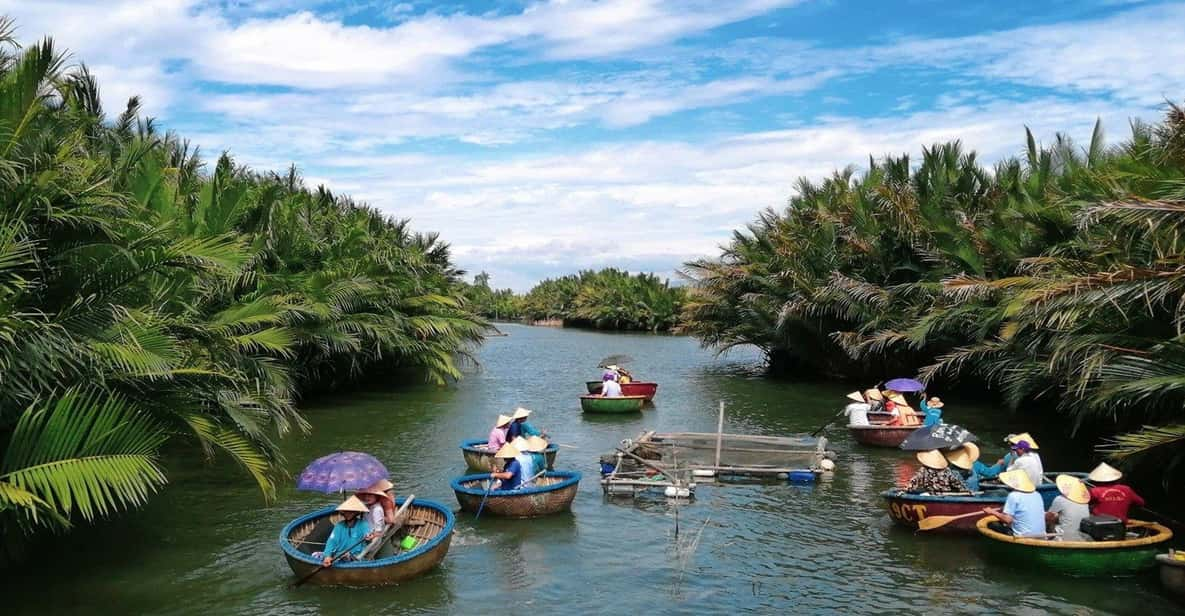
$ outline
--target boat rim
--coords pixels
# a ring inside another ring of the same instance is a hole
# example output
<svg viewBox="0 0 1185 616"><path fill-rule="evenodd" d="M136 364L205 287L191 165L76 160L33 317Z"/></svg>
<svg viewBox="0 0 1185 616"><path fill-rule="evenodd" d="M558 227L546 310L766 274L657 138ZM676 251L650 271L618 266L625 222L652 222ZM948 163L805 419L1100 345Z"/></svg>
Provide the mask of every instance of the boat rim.
<svg viewBox="0 0 1185 616"><path fill-rule="evenodd" d="M474 445L488 443L488 439L465 439L460 444L460 448L463 450L481 454L484 455L493 455L493 453L486 449L479 449ZM558 445L550 442L545 452L551 452L558 451Z"/></svg>
<svg viewBox="0 0 1185 616"><path fill-rule="evenodd" d="M354 561L334 563L333 568L352 569L364 569L381 568L409 561L433 549L452 534L455 524L455 516L450 509L433 500L416 498L411 508L420 506L436 510L445 516L445 525L434 537L410 551L380 559L363 561ZM322 509L305 514L290 522L281 531L279 541L281 547L287 556L312 565L320 565L322 561L296 549L289 540L289 536L300 525L321 517L331 515L337 509L335 504ZM397 504L402 505L406 498L397 498Z"/></svg>
<svg viewBox="0 0 1185 616"><path fill-rule="evenodd" d="M500 496L519 496L553 492L576 484L582 479L582 473L575 471L547 471L542 477L563 477L563 481L546 486L514 490L509 490L504 494L498 494L502 491L490 491L489 495ZM485 489L471 488L461 485L466 482L489 479L490 473L475 473L454 478L450 482L452 489L456 492L473 496L484 496L488 493Z"/></svg>
<svg viewBox="0 0 1185 616"><path fill-rule="evenodd" d="M885 429L894 430L904 430L913 431L923 426L905 426L883 425L849 425L846 427L850 430L887 430Z"/></svg>
<svg viewBox="0 0 1185 616"><path fill-rule="evenodd" d="M1150 529L1154 534L1141 538L1112 541L1053 541L1042 539L1006 535L987 527L989 523L997 519L993 516L987 516L977 521L976 526L980 533L987 538L1006 543L1055 549L1079 549L1102 550L1127 548L1153 545L1165 542L1172 538L1173 534L1169 528L1154 522L1129 519L1126 526Z"/></svg>
<svg viewBox="0 0 1185 616"><path fill-rule="evenodd" d="M881 496L886 499L901 499L922 502L969 503L1003 502L1006 498L1007 490L995 491L984 491L979 495L955 494L949 495L917 494L909 493L898 487L882 491Z"/></svg>
<svg viewBox="0 0 1185 616"><path fill-rule="evenodd" d="M641 395L617 396L606 397L596 394L585 394L580 396L581 399L593 399L602 400L600 399L609 400L636 399L646 400L646 396Z"/></svg>

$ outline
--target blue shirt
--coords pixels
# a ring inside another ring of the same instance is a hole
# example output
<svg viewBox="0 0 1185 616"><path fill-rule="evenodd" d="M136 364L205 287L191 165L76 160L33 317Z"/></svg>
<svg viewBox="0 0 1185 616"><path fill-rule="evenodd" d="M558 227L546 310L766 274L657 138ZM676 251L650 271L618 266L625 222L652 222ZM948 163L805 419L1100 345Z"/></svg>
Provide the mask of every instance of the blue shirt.
<svg viewBox="0 0 1185 616"><path fill-rule="evenodd" d="M521 422L517 421L512 422L509 427L507 441L511 441L518 436L528 437L529 436L541 436L542 433L525 420Z"/></svg>
<svg viewBox="0 0 1185 616"><path fill-rule="evenodd" d="M920 400L920 408L925 414L925 419L921 427L928 427L941 423L941 417L942 413L941 409L930 407L925 400Z"/></svg>
<svg viewBox="0 0 1185 616"><path fill-rule="evenodd" d="M982 479L995 479L1015 460L1016 455L1010 451L1004 457L1002 463L990 466L984 464L983 462L977 461L973 464L973 471Z"/></svg>
<svg viewBox="0 0 1185 616"><path fill-rule="evenodd" d="M1026 493L1014 490L1009 492L1003 509L1004 513L1014 516L1010 527L1014 536L1026 536L1043 535L1045 531L1045 516L1044 501L1040 494L1035 491Z"/></svg>
<svg viewBox="0 0 1185 616"><path fill-rule="evenodd" d="M501 490L512 490L518 488L523 479L522 472L522 468L517 460L512 459L503 471L511 473L511 478L503 480L499 488Z"/></svg>
<svg viewBox="0 0 1185 616"><path fill-rule="evenodd" d="M967 487L968 491L975 492L979 491L979 484L980 476L974 467L970 470L965 470L959 469L959 473L962 480Z"/></svg>
<svg viewBox="0 0 1185 616"><path fill-rule="evenodd" d="M330 557L335 557L349 548L354 547L350 552L354 557L360 556L367 546L367 542L361 541L370 530L370 526L367 520L359 518L352 527L342 521L335 524L325 547L324 554Z"/></svg>

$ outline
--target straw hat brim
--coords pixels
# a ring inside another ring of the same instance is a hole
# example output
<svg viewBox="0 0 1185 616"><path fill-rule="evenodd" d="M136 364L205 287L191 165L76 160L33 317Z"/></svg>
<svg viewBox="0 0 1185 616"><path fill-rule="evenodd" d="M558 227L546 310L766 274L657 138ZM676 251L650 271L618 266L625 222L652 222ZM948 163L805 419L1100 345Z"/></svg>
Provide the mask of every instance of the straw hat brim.
<svg viewBox="0 0 1185 616"><path fill-rule="evenodd" d="M368 513L370 509L356 496L351 496L339 505L336 509L336 511L345 512Z"/></svg>
<svg viewBox="0 0 1185 616"><path fill-rule="evenodd" d="M931 398L927 403L928 406L932 408L941 408L945 405L940 399L936 398Z"/></svg>
<svg viewBox="0 0 1185 616"><path fill-rule="evenodd" d="M514 445L508 443L496 452L495 457L498 458L513 458L518 456L520 452Z"/></svg>
<svg viewBox="0 0 1185 616"><path fill-rule="evenodd" d="M538 436L532 436L525 440L527 440L528 451L539 453L545 451L549 445L546 440Z"/></svg>
<svg viewBox="0 0 1185 616"><path fill-rule="evenodd" d="M939 470L946 469L949 464L946 458L938 450L929 450L917 452L916 459L922 464L928 468Z"/></svg>
<svg viewBox="0 0 1185 616"><path fill-rule="evenodd" d="M999 480L1007 486L1015 490L1028 493L1035 491L1035 487L1025 471L1021 470L1005 471L998 476Z"/></svg>
<svg viewBox="0 0 1185 616"><path fill-rule="evenodd" d="M899 405L903 405L908 406L908 402L904 397L899 394L895 394L887 397L888 399Z"/></svg>
<svg viewBox="0 0 1185 616"><path fill-rule="evenodd" d="M509 425L513 421L512 417L505 415L499 415L496 421L495 427L503 427Z"/></svg>
<svg viewBox="0 0 1185 616"><path fill-rule="evenodd" d="M947 460L956 467L966 470L970 470L975 462L979 457L980 453L978 446L973 443L969 442L964 444L959 448L945 455Z"/></svg>
<svg viewBox="0 0 1185 616"><path fill-rule="evenodd" d="M393 489L395 487L393 483L386 479L380 479L366 489L369 490L376 490L384 493L389 490Z"/></svg>
<svg viewBox="0 0 1185 616"><path fill-rule="evenodd" d="M1105 463L1101 463L1089 473L1087 479L1094 482L1106 482L1117 481L1123 477L1123 473L1117 469Z"/></svg>
<svg viewBox="0 0 1185 616"><path fill-rule="evenodd" d="M1010 444L1015 444L1020 441L1023 440L1027 442L1032 450L1038 450L1039 446L1033 437L1029 433L1025 432L1026 433L1014 434L1010 434L1005 440Z"/></svg>
<svg viewBox="0 0 1185 616"><path fill-rule="evenodd" d="M858 392L850 392L846 397L854 402L861 403L865 402L864 397Z"/></svg>
<svg viewBox="0 0 1185 616"><path fill-rule="evenodd" d="M873 389L869 389L864 392L864 396L871 400L883 401L883 396L879 390Z"/></svg>
<svg viewBox="0 0 1185 616"><path fill-rule="evenodd" d="M1060 474L1055 479L1056 484L1059 491L1062 495L1073 502L1080 504L1088 504L1090 500L1089 490L1079 479L1070 475Z"/></svg>
<svg viewBox="0 0 1185 616"><path fill-rule="evenodd" d="M522 419L527 417L531 414L531 410L521 407L517 407L513 415L513 420Z"/></svg>

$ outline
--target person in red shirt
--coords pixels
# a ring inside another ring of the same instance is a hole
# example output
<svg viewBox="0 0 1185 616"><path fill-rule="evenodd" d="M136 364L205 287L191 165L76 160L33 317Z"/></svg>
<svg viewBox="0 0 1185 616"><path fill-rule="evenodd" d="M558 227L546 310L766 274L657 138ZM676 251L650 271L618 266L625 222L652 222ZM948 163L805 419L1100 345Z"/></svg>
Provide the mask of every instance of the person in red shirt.
<svg viewBox="0 0 1185 616"><path fill-rule="evenodd" d="M1088 480L1092 485L1089 491L1090 495L1091 513L1095 515L1110 515L1120 518L1125 524L1128 520L1128 512L1131 505L1143 506L1146 502L1133 489L1126 485L1117 482L1123 477L1121 472L1105 463L1102 463L1088 475Z"/></svg>

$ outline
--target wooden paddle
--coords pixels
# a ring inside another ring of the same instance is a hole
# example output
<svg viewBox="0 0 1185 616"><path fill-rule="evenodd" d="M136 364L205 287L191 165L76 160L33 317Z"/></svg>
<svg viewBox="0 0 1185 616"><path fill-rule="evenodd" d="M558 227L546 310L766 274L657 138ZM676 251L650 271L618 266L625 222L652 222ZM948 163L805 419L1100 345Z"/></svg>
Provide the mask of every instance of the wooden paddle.
<svg viewBox="0 0 1185 616"><path fill-rule="evenodd" d="M937 516L927 517L918 522L918 531L926 531L935 529L946 525L953 521L964 518L989 515L982 511L977 511L953 516Z"/></svg>
<svg viewBox="0 0 1185 616"><path fill-rule="evenodd" d="M387 526L382 535L374 539L363 552L360 559L364 560L373 556L383 544L401 528L408 524L404 521L406 517L406 511L414 500L415 495L409 495L401 506L395 513L393 522Z"/></svg>

